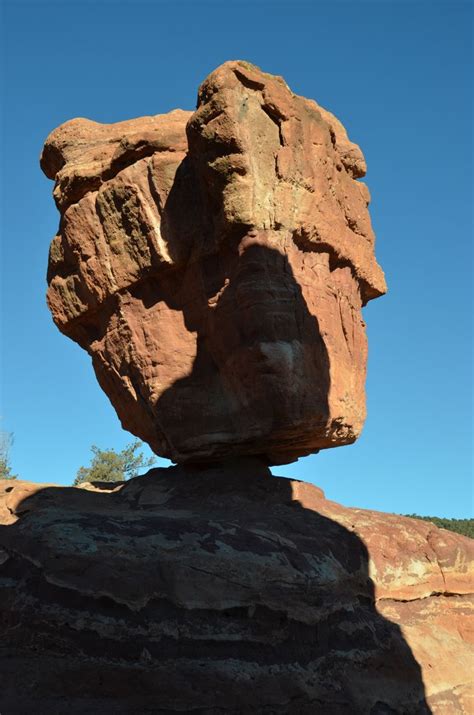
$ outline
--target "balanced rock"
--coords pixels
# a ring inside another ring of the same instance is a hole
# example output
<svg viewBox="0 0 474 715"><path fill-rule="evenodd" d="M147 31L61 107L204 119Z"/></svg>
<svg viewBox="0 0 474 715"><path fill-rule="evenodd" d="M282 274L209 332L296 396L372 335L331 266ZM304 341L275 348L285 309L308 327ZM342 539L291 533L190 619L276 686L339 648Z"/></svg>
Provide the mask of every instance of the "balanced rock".
<svg viewBox="0 0 474 715"><path fill-rule="evenodd" d="M270 75L245 62L227 62L212 73L200 87L196 112L180 111L107 125L74 118L51 133L46 142L40 165L55 183L54 196L62 218L50 250L48 302L58 328L89 352L99 382L114 406L124 427L148 443L156 453L179 463L215 460L240 455L259 455L268 463L284 463L320 449L352 443L361 431L365 416L366 336L360 308L386 291L384 276L374 257L374 238L368 211L369 191L358 179L366 173L363 155L334 116L314 102L293 94L282 78Z"/></svg>
<svg viewBox="0 0 474 715"><path fill-rule="evenodd" d="M201 715L389 715L467 715L473 712L472 667L474 656L472 636L474 541L418 520L341 506L329 500L313 485L271 476L263 464L244 458L236 464L204 469L186 466L156 470L106 491L4 481L0 483L0 711L5 714L194 713Z"/></svg>

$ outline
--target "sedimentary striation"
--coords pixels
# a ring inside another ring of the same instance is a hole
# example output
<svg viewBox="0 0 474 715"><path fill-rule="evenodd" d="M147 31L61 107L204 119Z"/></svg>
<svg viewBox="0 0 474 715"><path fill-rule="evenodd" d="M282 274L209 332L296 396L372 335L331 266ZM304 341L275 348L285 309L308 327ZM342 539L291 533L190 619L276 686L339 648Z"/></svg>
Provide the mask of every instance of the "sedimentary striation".
<svg viewBox="0 0 474 715"><path fill-rule="evenodd" d="M270 714L381 715L386 713L453 715L472 713L471 667L473 658L472 628L473 541L422 521L342 506L325 499L321 490L308 484L270 476L267 469L257 461L243 460L237 464L199 470L185 466L151 471L148 475L105 489L64 488L16 481L0 481L0 709L2 713L127 713Z"/></svg>
<svg viewBox="0 0 474 715"><path fill-rule="evenodd" d="M196 112L180 111L107 125L76 118L57 128L47 139L40 162L45 174L55 181L54 196L61 215L60 228L50 248L48 302L58 328L89 352L99 382L109 397L125 428L177 463L207 461L240 455L260 455L269 463L284 463L319 449L352 443L359 435L366 415L364 389L367 349L361 306L385 292L384 276L374 257L374 238L368 211L369 191L359 179L366 173L363 155L334 116L314 102L293 94L282 78L270 75L245 62L227 62L212 73L200 87Z"/></svg>

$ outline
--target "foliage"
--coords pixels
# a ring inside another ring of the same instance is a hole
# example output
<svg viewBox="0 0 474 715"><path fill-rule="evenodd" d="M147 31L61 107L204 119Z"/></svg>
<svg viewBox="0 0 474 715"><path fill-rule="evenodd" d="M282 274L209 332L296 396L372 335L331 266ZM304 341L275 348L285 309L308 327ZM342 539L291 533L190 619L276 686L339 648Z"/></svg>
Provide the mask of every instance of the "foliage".
<svg viewBox="0 0 474 715"><path fill-rule="evenodd" d="M11 473L11 468L7 462L4 457L0 457L0 479L17 479L17 475Z"/></svg>
<svg viewBox="0 0 474 715"><path fill-rule="evenodd" d="M122 451L117 452L113 449L103 450L92 444L91 449L93 456L90 467L85 467L81 466L77 473L74 481L74 485L86 482L119 482L136 476L139 470L151 466L155 461L154 456L146 459L142 453L138 451L142 445L140 441L137 440L128 445Z"/></svg>
<svg viewBox="0 0 474 715"><path fill-rule="evenodd" d="M408 514L409 517L432 522L438 527L452 531L474 539L474 519L451 519L428 516L420 516L416 514Z"/></svg>
<svg viewBox="0 0 474 715"><path fill-rule="evenodd" d="M12 474L9 459L10 450L14 440L13 434L8 432L0 431L0 479L17 479L17 475Z"/></svg>

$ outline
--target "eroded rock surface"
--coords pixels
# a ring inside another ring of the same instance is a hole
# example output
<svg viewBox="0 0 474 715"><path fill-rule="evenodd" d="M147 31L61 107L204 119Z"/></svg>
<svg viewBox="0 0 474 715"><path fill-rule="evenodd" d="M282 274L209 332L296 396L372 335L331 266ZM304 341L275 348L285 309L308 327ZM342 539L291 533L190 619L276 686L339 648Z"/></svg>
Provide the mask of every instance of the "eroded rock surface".
<svg viewBox="0 0 474 715"><path fill-rule="evenodd" d="M344 507L325 499L320 489L304 483L270 476L264 466L254 460L204 471L183 467L158 469L107 492L0 481L0 709L2 713L227 713L378 715L387 713L453 715L472 713L472 609L473 541L423 522L393 515Z"/></svg>
<svg viewBox="0 0 474 715"><path fill-rule="evenodd" d="M48 177L55 180L54 196L62 217L50 250L48 302L57 326L90 353L97 378L113 404L124 427L148 443L156 453L178 462L205 461L235 455L261 455L270 463L287 462L319 449L352 443L360 433L365 417L364 389L367 349L361 307L386 291L383 274L374 257L374 238L368 211L369 191L358 179L366 172L360 147L350 142L340 121L314 102L293 94L282 78L269 75L244 62L227 62L210 75L199 89L197 109L104 125L85 119L73 119L52 132L45 143L41 164Z"/></svg>

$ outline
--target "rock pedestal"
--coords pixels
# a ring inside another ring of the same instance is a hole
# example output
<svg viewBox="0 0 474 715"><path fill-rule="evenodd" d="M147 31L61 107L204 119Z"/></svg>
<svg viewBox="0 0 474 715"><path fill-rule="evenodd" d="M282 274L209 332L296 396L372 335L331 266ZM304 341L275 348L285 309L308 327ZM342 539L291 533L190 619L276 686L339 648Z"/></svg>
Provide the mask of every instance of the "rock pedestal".
<svg viewBox="0 0 474 715"><path fill-rule="evenodd" d="M472 713L472 601L473 541L418 520L341 506L329 500L313 485L271 476L261 462L244 461L203 471L181 467L154 470L110 491L0 481L0 712L5 713L133 713L268 714L381 715L387 713L453 715Z"/></svg>
<svg viewBox="0 0 474 715"><path fill-rule="evenodd" d="M40 164L55 183L54 196L62 218L50 250L48 302L58 328L89 352L99 383L110 398L125 429L147 442L156 453L177 462L206 462L239 455L261 456L269 464L285 463L317 450L352 443L361 431L365 417L366 336L360 308L386 291L384 276L374 257L374 238L368 211L369 191L359 180L365 173L364 157L336 118L314 102L293 94L282 78L270 75L245 62L227 62L210 75L199 89L196 112L179 111L106 125L76 118L57 128L47 139Z"/></svg>

